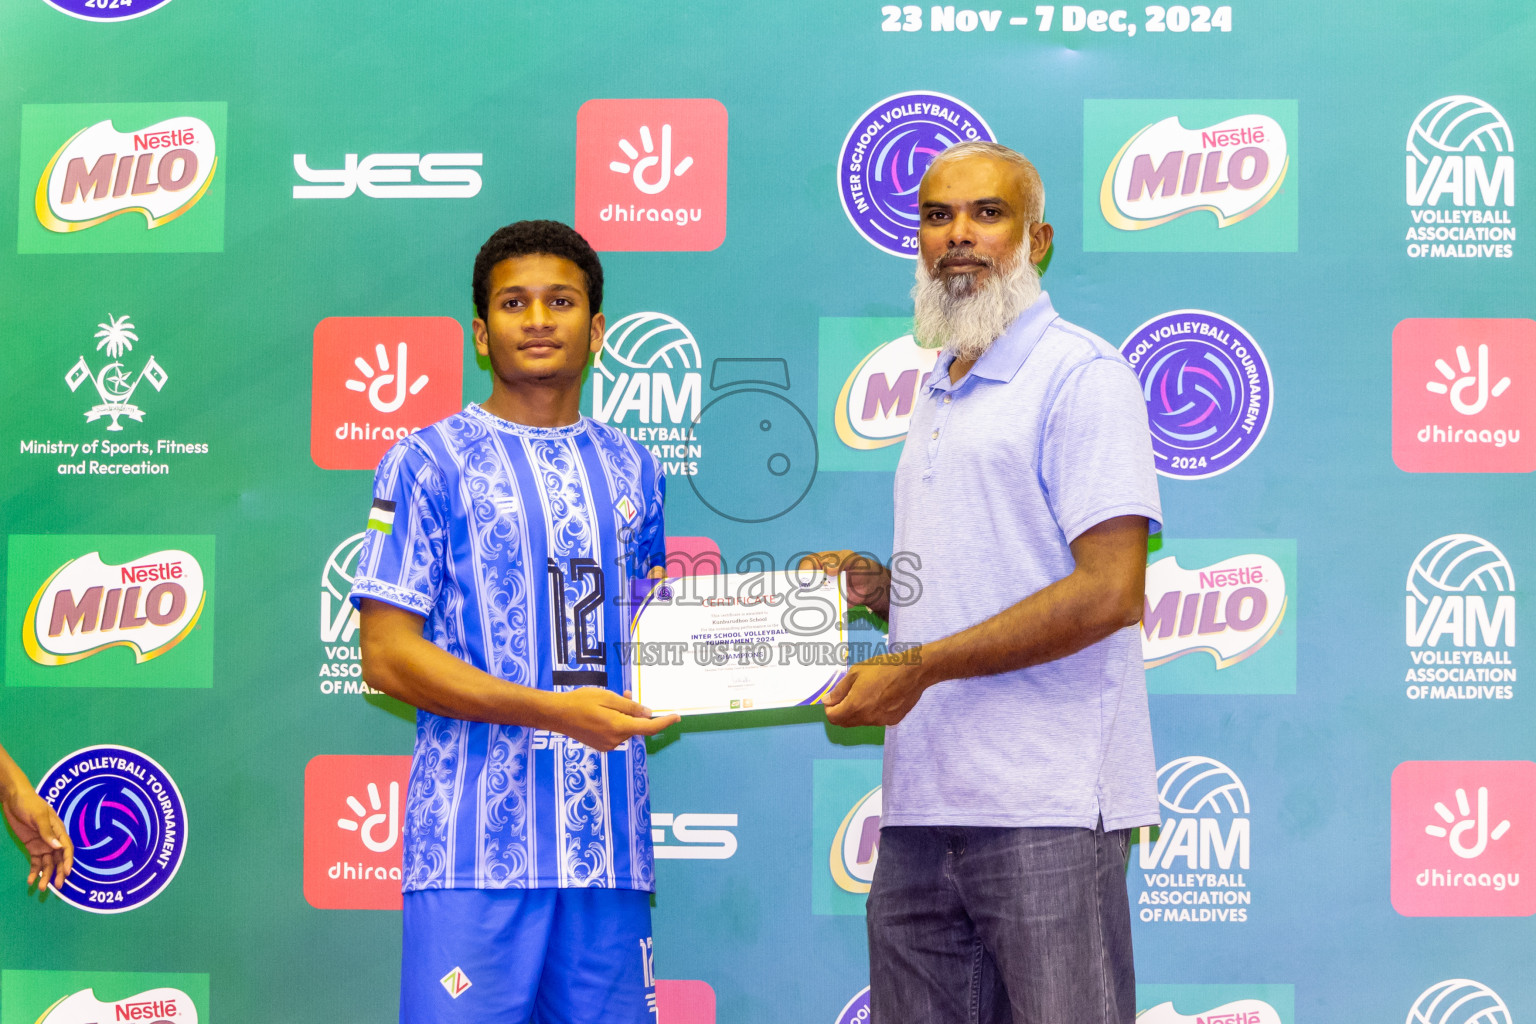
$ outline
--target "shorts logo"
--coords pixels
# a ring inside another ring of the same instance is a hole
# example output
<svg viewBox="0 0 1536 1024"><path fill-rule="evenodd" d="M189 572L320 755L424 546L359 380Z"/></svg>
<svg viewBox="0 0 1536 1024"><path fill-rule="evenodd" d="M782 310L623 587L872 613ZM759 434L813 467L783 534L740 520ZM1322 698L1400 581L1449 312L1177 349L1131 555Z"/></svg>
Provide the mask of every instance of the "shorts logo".
<svg viewBox="0 0 1536 1024"><path fill-rule="evenodd" d="M837 174L841 204L854 227L871 244L892 255L917 258L918 185L932 159L948 147L962 141L996 141L993 132L979 113L958 99L940 93L917 91L890 96L868 109L851 127L840 152Z"/></svg>
<svg viewBox="0 0 1536 1024"><path fill-rule="evenodd" d="M471 987L472 983L459 967L455 967L439 981L453 1000L459 997Z"/></svg>
<svg viewBox="0 0 1536 1024"><path fill-rule="evenodd" d="M143 905L159 895L176 875L187 846L187 817L184 803L173 779L159 764L141 752L122 746L100 745L70 753L44 775L37 791L63 819L75 848L74 870L62 886L52 886L59 897L81 909L97 913L120 913Z"/></svg>
<svg viewBox="0 0 1536 1024"><path fill-rule="evenodd" d="M583 104L577 114L576 229L599 251L696 251L717 249L726 235L728 113L717 99L592 99Z"/></svg>
<svg viewBox="0 0 1536 1024"><path fill-rule="evenodd" d="M1393 332L1393 375L1392 416L1393 460L1400 469L1410 472L1528 472L1536 470L1536 445L1531 442L1536 427L1536 402L1528 400L1532 382L1536 380L1536 321L1528 319L1409 319L1399 322Z"/></svg>
<svg viewBox="0 0 1536 1024"><path fill-rule="evenodd" d="M1408 1013L1406 1024L1513 1024L1510 1011L1500 996L1487 986L1474 980L1457 978L1443 981L1431 986L1420 995Z"/></svg>
<svg viewBox="0 0 1536 1024"><path fill-rule="evenodd" d="M1415 558L1406 580L1405 613L1405 639L1413 664L1406 673L1407 695L1413 699L1512 699L1517 670L1512 660L1516 645L1517 598L1512 566L1492 543L1471 534L1451 534L1431 542Z"/></svg>
<svg viewBox="0 0 1536 1024"><path fill-rule="evenodd" d="M314 333L311 438L311 459L322 469L374 469L393 443L461 409L464 335L460 322L448 317L331 317L319 322Z"/></svg>
<svg viewBox="0 0 1536 1024"><path fill-rule="evenodd" d="M876 787L859 800L847 813L834 836L829 858L830 870L837 885L847 892L867 894L870 889L878 857L882 804L882 787Z"/></svg>
<svg viewBox="0 0 1536 1024"><path fill-rule="evenodd" d="M635 518L638 514L638 510L627 495L621 497L616 506L626 524L632 523Z"/></svg>
<svg viewBox="0 0 1536 1024"><path fill-rule="evenodd" d="M1236 466L1257 446L1267 427L1273 404L1273 385L1267 360L1256 341L1234 320L1203 310L1179 310L1155 317L1134 330L1119 349L1138 374L1146 401L1158 474L1171 478L1193 480L1216 476Z"/></svg>
<svg viewBox="0 0 1536 1024"><path fill-rule="evenodd" d="M94 990L89 989L76 992L60 1000L38 1018L36 1024L93 1024L110 1021L152 1021L156 1024L198 1024L199 1019L196 1006L186 993L174 988L155 988L120 1000L104 1001L97 998Z"/></svg>
<svg viewBox="0 0 1536 1024"><path fill-rule="evenodd" d="M1277 642L1291 607L1290 589L1294 584L1295 542L1264 540L1260 541L1173 541L1166 557L1157 557L1148 568L1141 639L1150 692L1221 693L1295 693L1294 630L1287 630L1283 642ZM1181 659L1187 662L1164 672L1151 672ZM1266 655L1249 665L1247 661L1262 652ZM1202 652L1210 658L1186 658ZM1181 566L1181 555L1192 567Z"/></svg>
<svg viewBox="0 0 1536 1024"><path fill-rule="evenodd" d="M29 658L41 665L65 665L118 646L132 650L136 664L161 656L182 641L195 626L203 609L205 594L202 567L190 553L175 549L151 552L125 565L108 564L94 551L65 563L39 587L28 609L22 640Z"/></svg>
<svg viewBox="0 0 1536 1024"><path fill-rule="evenodd" d="M167 4L171 0L45 0L54 8L73 17L83 20L102 22L121 22L151 13Z"/></svg>
<svg viewBox="0 0 1536 1024"><path fill-rule="evenodd" d="M1213 214L1218 228L1225 228L1254 215L1275 197L1290 167L1285 134L1275 119L1261 115L1247 115L1225 120L1208 128L1186 129L1175 115L1146 126L1128 141L1107 167L1100 189L1100 210L1111 226L1126 231L1146 230L1200 210Z"/></svg>
<svg viewBox="0 0 1536 1024"><path fill-rule="evenodd" d="M1406 200L1413 222L1407 232L1407 256L1419 258L1512 258L1516 231L1511 217L1515 202L1515 163L1511 126L1497 110L1483 100L1468 95L1453 95L1432 102L1415 117L1406 141Z"/></svg>
<svg viewBox="0 0 1536 1024"><path fill-rule="evenodd" d="M840 1012L835 1020L835 1024L869 1024L871 1018L870 999L871 995L870 987L866 986L851 999Z"/></svg>
<svg viewBox="0 0 1536 1024"><path fill-rule="evenodd" d="M1293 100L1105 100L1084 102L1084 251L1193 252L1295 252L1298 244L1298 103Z"/></svg>
<svg viewBox="0 0 1536 1024"><path fill-rule="evenodd" d="M1246 923L1252 897L1244 874L1250 867L1250 805L1246 788L1230 767L1207 756L1185 756L1166 763L1158 772L1159 801L1165 814L1155 841L1148 826L1138 829L1138 864L1142 874L1142 891L1138 894L1139 916L1142 922Z"/></svg>
<svg viewBox="0 0 1536 1024"><path fill-rule="evenodd" d="M33 105L23 107L21 153L23 187L18 228L19 253L214 252L223 250L223 141L226 104L204 103Z"/></svg>
<svg viewBox="0 0 1536 1024"><path fill-rule="evenodd" d="M365 755L351 756L321 755L311 759L305 770L304 837L304 896L311 906L321 909L362 909L399 910L402 906L401 886L403 861L402 825L411 758L407 756Z"/></svg>
<svg viewBox="0 0 1536 1024"><path fill-rule="evenodd" d="M101 402L84 413L87 423L110 417L107 431L121 431L120 417L125 416L136 422L143 422L143 413L131 400L139 385L146 382L158 393L168 380L168 375L152 355L135 375L117 360L139 340L129 316L115 317L109 315L108 320L97 325L97 351L104 349L106 356L113 361L106 363L97 372L92 370L83 354L64 378L73 393L88 379L92 382Z"/></svg>
<svg viewBox="0 0 1536 1024"><path fill-rule="evenodd" d="M1393 906L1404 916L1524 916L1536 914L1536 843L1531 832L1536 826L1536 763L1525 761L1456 762L1417 761L1400 764L1392 775L1392 827L1391 890Z"/></svg>

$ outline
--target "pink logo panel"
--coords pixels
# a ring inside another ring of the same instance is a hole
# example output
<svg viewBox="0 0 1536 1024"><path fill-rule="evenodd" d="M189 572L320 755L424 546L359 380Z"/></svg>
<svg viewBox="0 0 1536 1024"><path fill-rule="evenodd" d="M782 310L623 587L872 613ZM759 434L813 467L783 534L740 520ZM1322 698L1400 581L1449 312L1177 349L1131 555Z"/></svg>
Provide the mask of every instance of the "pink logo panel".
<svg viewBox="0 0 1536 1024"><path fill-rule="evenodd" d="M1396 911L1406 916L1526 916L1536 912L1536 763L1525 761L1444 762L1420 761L1400 763L1392 775L1391 899Z"/></svg>

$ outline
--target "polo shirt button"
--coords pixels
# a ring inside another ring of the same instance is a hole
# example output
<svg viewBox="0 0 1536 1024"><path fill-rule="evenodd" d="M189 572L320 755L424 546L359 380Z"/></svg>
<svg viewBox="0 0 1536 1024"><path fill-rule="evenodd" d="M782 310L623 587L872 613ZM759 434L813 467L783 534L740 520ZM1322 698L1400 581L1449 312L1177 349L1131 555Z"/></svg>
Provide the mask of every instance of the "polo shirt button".
<svg viewBox="0 0 1536 1024"><path fill-rule="evenodd" d="M944 403L947 404L952 401L952 396L946 395L944 399Z"/></svg>
<svg viewBox="0 0 1536 1024"><path fill-rule="evenodd" d="M931 436L932 439L936 439L939 437L939 433L936 429Z"/></svg>

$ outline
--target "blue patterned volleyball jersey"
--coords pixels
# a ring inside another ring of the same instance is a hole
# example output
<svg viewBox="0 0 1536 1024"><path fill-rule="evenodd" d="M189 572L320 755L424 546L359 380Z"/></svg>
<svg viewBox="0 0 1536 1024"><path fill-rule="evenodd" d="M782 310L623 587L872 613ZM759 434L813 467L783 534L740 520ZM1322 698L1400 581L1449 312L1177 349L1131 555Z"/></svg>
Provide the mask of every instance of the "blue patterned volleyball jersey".
<svg viewBox="0 0 1536 1024"><path fill-rule="evenodd" d="M472 404L463 411L409 436L389 449L376 472L373 504L350 598L380 600L426 617L425 636L440 648L503 681L548 690L600 684L618 693L628 689L622 642L627 638L636 582L665 562L664 479L655 458L622 433L586 418L563 428L537 428L506 421ZM644 742L636 737L606 755L557 733L448 718L419 710L404 824L404 890L600 887L654 891Z"/></svg>

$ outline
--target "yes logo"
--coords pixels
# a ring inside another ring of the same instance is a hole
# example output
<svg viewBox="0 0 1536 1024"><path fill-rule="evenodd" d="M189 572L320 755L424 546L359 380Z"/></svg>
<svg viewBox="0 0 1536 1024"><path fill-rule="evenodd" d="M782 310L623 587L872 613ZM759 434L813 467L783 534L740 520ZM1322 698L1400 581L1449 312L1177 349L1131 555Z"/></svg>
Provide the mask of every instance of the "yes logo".
<svg viewBox="0 0 1536 1024"><path fill-rule="evenodd" d="M1165 814L1155 841L1150 827L1139 828L1137 865L1141 870L1141 888L1136 901L1141 922L1246 923L1252 898L1244 873L1250 868L1251 825L1249 796L1243 783L1227 765L1211 757L1195 755L1177 758L1158 769L1159 802Z"/></svg>
<svg viewBox="0 0 1536 1024"><path fill-rule="evenodd" d="M464 337L460 322L448 317L332 317L321 321L314 332L311 438L311 459L323 469L374 469L386 451L398 440L461 409Z"/></svg>
<svg viewBox="0 0 1536 1024"><path fill-rule="evenodd" d="M697 859L720 860L732 858L738 847L737 837L731 830L738 825L738 816L733 814L684 813L675 815L670 813L652 813L651 818L654 855L656 859Z"/></svg>
<svg viewBox="0 0 1536 1024"><path fill-rule="evenodd" d="M93 536L11 536L9 546L8 621L18 624L16 640L7 649L7 684L14 686L212 686L212 649L213 537ZM120 647L125 654L106 653Z"/></svg>
<svg viewBox="0 0 1536 1024"><path fill-rule="evenodd" d="M1293 101L1229 101L1087 100L1084 107L1084 248L1088 251L1295 251L1297 246L1297 103Z"/></svg>
<svg viewBox="0 0 1536 1024"><path fill-rule="evenodd" d="M1392 428L1393 461L1406 472L1530 472L1536 469L1536 401L1529 400L1529 391L1536 378L1536 319L1405 319L1395 326L1392 338L1393 359Z"/></svg>
<svg viewBox="0 0 1536 1024"><path fill-rule="evenodd" d="M483 155L479 153L378 153L359 159L356 153L347 153L341 169L334 170L310 168L306 154L295 154L292 159L295 172L310 185L293 185L292 196L296 199L345 199L360 189L366 197L382 199L417 198L421 199L468 198L478 195L482 186L481 176L470 168L482 166ZM413 171L424 183L413 183Z"/></svg>
<svg viewBox="0 0 1536 1024"><path fill-rule="evenodd" d="M812 842L812 913L818 915L862 915L878 859L882 806L881 761L851 758L813 761Z"/></svg>
<svg viewBox="0 0 1536 1024"><path fill-rule="evenodd" d="M1524 761L1452 762L1421 761L1400 763L1392 775L1392 813L1391 897L1396 910L1406 916L1526 916L1536 912L1536 762Z"/></svg>
<svg viewBox="0 0 1536 1024"><path fill-rule="evenodd" d="M726 228L728 115L725 107L714 99L592 99L578 110L575 197L575 227L598 251L672 251L717 249L725 239Z"/></svg>
<svg viewBox="0 0 1536 1024"><path fill-rule="evenodd" d="M1149 693L1294 693L1296 689L1295 581L1296 543L1290 540L1220 541L1167 541L1148 566L1141 632Z"/></svg>
<svg viewBox="0 0 1536 1024"><path fill-rule="evenodd" d="M922 386L937 361L939 350L919 348L912 336L910 318L820 318L819 327L818 371L819 396L818 437L822 439L820 466L826 470L894 470L915 404L921 398Z"/></svg>
<svg viewBox="0 0 1536 1024"><path fill-rule="evenodd" d="M411 760L409 756L343 756L323 755L312 758L305 770L304 845L304 895L309 904L319 909L400 909L403 851L401 833Z"/></svg>
<svg viewBox="0 0 1536 1024"><path fill-rule="evenodd" d="M223 178L220 165L226 106L222 103L92 104L23 107L22 146L23 178L35 183L22 194L22 216L18 226L18 252L206 252L223 250Z"/></svg>

